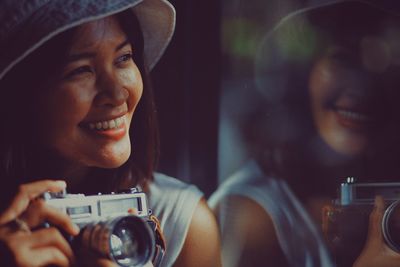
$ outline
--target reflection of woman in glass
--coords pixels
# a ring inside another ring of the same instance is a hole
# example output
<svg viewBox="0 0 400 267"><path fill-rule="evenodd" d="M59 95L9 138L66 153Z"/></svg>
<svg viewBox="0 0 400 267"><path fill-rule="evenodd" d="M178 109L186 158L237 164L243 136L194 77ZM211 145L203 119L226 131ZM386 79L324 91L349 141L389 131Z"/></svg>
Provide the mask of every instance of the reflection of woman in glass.
<svg viewBox="0 0 400 267"><path fill-rule="evenodd" d="M243 125L244 136L255 159L249 163L224 182L210 200L219 217L223 238L223 259L225 266L334 266L333 261L321 233L323 207L330 204L332 199L337 197L337 189L347 176L355 176L360 181L394 181L400 172L400 162L397 156L399 150L400 118L396 103L399 94L400 78L399 44L400 20L397 16L360 1L338 1L294 13L283 19L273 32L267 36L257 57L256 78L259 104L251 103L251 111ZM383 244L378 233L370 238L380 241L379 246L365 250L357 266L378 261L370 266L397 266L391 263L400 264L400 256ZM374 214L383 209L383 202L379 201ZM360 252L364 244L353 244L360 247ZM379 221L380 216L371 216ZM347 260L354 262L356 258Z"/></svg>
<svg viewBox="0 0 400 267"><path fill-rule="evenodd" d="M2 27L0 35L0 86L2 93L0 112L3 123L0 142L1 152L0 176L2 180L0 224L0 266L72 266L76 258L70 245L61 233L65 231L71 235L77 235L79 231L67 215L49 206L38 196L47 191L57 192L67 186L70 193L93 194L99 192L109 193L138 186L146 192L154 215L158 216L168 249L161 266L218 266L219 253L217 229L212 213L207 207L198 189L172 178L154 172L158 152L156 116L148 72L156 63L166 47L173 33L175 18L174 8L166 0L60 1L28 1L2 1L0 5L0 19ZM87 266L117 266L109 259L93 257ZM42 228L43 222L49 222L56 227ZM211 234L205 236L204 231Z"/></svg>

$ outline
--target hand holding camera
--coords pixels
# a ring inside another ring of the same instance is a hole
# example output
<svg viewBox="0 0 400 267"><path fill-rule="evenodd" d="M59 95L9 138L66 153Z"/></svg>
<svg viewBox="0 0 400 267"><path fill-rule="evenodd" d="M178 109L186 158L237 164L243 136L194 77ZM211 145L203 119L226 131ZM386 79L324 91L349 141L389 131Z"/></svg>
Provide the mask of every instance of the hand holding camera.
<svg viewBox="0 0 400 267"><path fill-rule="evenodd" d="M51 264L64 267L70 266L74 263L75 258L71 248L58 229L64 231L73 236L78 234L79 231L68 216L45 204L43 200L37 198L46 191L55 192L65 189L66 185L64 181L57 181L43 180L22 185L9 206L0 216L0 237L2 249L1 261L1 266L46 266ZM36 231L31 230L41 225L44 221L48 221L57 226L45 229L40 229Z"/></svg>
<svg viewBox="0 0 400 267"><path fill-rule="evenodd" d="M88 261L93 262L99 259L107 259L122 267L130 267L143 266L148 265L150 261L157 264L161 261L164 251L164 246L157 231L157 222L151 214L151 210L148 208L146 195L134 187L127 192L122 192L117 194L99 195L86 196L82 194L59 194L45 193L44 197L46 204L55 207L63 213L68 214L72 221L78 225L81 230L79 236L70 236L66 235L77 258L78 262L84 263ZM130 213L134 210L135 214Z"/></svg>
<svg viewBox="0 0 400 267"><path fill-rule="evenodd" d="M323 213L323 231L337 266L361 266L365 267L384 266L400 266L400 183L355 183L351 180L346 183L341 184L339 198L335 200L334 205L326 208Z"/></svg>
<svg viewBox="0 0 400 267"><path fill-rule="evenodd" d="M400 266L400 254L394 251L387 246L383 239L382 228L382 222L384 217L385 209L385 205L384 201L382 197L379 196L375 198L375 205L369 219L369 226L368 235L366 243L362 252L353 265L353 267L375 267L380 266L393 267Z"/></svg>
<svg viewBox="0 0 400 267"><path fill-rule="evenodd" d="M0 245L2 246L1 261L1 266L43 266L54 265L63 267L73 266L77 261L80 267L85 264L89 266L108 267L122 267L145 266L150 267L160 262L164 253L165 246L156 225L156 221L152 216L147 206L147 200L145 194L136 190L127 193L90 196L65 194L65 182L47 181L40 181L22 185L8 208L0 216ZM133 214L132 209L136 210Z"/></svg>

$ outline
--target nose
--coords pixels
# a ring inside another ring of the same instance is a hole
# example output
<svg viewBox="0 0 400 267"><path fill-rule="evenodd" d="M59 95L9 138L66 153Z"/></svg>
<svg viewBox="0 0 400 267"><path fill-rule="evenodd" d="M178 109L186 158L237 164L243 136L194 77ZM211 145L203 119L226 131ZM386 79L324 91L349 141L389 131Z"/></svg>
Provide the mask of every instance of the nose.
<svg viewBox="0 0 400 267"><path fill-rule="evenodd" d="M129 97L129 92L121 83L116 76L112 73L105 73L99 77L96 83L98 90L98 94L95 99L96 106L103 106L116 107L122 105L127 102L127 100Z"/></svg>

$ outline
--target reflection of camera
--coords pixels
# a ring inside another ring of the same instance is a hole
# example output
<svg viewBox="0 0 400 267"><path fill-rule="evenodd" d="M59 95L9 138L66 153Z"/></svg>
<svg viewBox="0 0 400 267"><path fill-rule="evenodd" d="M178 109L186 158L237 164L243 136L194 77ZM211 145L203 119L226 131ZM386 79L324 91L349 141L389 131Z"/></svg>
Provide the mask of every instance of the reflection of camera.
<svg viewBox="0 0 400 267"><path fill-rule="evenodd" d="M47 204L55 207L69 215L73 222L77 224L81 230L79 235L73 238L69 238L73 249L78 258L86 259L91 256L107 258L124 267L141 266L153 259L156 247L155 232L156 227L154 221L150 219L150 211L147 206L147 200L145 194L134 188L128 193L86 196L82 194L59 194L45 193L44 198ZM130 210L136 210L136 215L129 214Z"/></svg>
<svg viewBox="0 0 400 267"><path fill-rule="evenodd" d="M341 184L339 198L335 201L333 206L325 207L323 214L323 229L325 236L334 258L338 266L351 266L361 252L367 237L369 222L369 216L374 206L374 202L375 196L379 195L383 197L387 206L382 223L382 231L385 242L393 250L399 252L400 248L400 183L353 183L354 179L350 177L346 183Z"/></svg>

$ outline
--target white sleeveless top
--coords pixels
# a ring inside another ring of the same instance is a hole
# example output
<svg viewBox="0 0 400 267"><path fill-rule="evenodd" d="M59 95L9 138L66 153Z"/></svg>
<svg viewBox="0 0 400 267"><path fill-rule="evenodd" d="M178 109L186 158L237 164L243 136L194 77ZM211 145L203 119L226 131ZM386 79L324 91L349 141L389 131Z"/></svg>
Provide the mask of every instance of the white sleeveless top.
<svg viewBox="0 0 400 267"><path fill-rule="evenodd" d="M255 161L251 161L240 170L223 182L215 193L209 198L208 203L211 207L216 207L227 195L238 195L246 197L258 203L271 216L277 236L279 242L289 264L294 267L333 267L334 265L331 260L327 249L317 228L303 206L293 193L285 181L266 176ZM224 231L224 226L230 221L224 221L223 215L225 211L221 210L220 226L222 231Z"/></svg>
<svg viewBox="0 0 400 267"><path fill-rule="evenodd" d="M150 184L148 198L149 206L152 210L154 215L159 219L164 236L166 240L166 254L163 259L161 266L164 267L169 267L173 265L180 253L184 244L194 211L203 195L194 185L190 185L171 177L158 173L154 173L154 181Z"/></svg>

